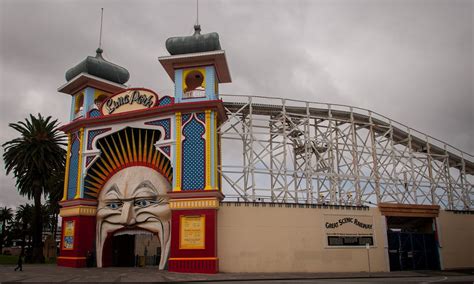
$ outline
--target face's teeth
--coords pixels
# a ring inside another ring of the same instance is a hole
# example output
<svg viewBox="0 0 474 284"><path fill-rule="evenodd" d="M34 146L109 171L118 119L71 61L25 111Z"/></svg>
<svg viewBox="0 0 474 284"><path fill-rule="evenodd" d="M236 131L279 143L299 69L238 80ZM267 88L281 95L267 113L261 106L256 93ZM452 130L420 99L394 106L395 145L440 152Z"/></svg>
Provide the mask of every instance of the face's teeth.
<svg viewBox="0 0 474 284"><path fill-rule="evenodd" d="M126 230L122 230L118 232L114 233L114 236L127 235L152 235L154 234L146 230L136 229L128 229Z"/></svg>
<svg viewBox="0 0 474 284"><path fill-rule="evenodd" d="M96 229L97 233L96 241L97 253L97 267L102 267L102 257L104 244L107 238L107 236L108 232L112 232L122 227L121 225L112 224L105 222L99 222L98 220Z"/></svg>
<svg viewBox="0 0 474 284"><path fill-rule="evenodd" d="M163 270L167 264L169 253L171 241L171 221L168 217L168 221L160 221L161 224L157 224L157 222L149 222L141 224L140 227L152 231L156 231L156 227L159 226L162 228L157 233L161 248L162 251L161 256L159 267L160 270Z"/></svg>

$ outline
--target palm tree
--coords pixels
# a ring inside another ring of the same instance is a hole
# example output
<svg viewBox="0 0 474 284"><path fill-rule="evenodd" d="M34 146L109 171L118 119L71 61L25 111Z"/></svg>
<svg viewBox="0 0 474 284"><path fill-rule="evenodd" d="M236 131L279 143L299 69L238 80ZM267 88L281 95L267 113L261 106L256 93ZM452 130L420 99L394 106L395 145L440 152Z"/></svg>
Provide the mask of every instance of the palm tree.
<svg viewBox="0 0 474 284"><path fill-rule="evenodd" d="M6 225L12 221L13 217L13 213L11 208L7 208L6 205L4 208L0 208L0 221L2 224L2 228L0 238L0 255L3 251L3 244L6 234L7 236L6 232L7 230Z"/></svg>
<svg viewBox="0 0 474 284"><path fill-rule="evenodd" d="M50 216L50 227L52 235L54 241L56 238L57 228L58 226L59 208L60 210L59 201L63 198L64 180L65 173L64 172L64 168L60 168L62 169L57 170L52 173L51 177L48 182L48 198L47 203L48 213Z"/></svg>
<svg viewBox="0 0 474 284"><path fill-rule="evenodd" d="M17 223L19 231L22 241L22 245L21 254L25 256L25 251L26 237L31 235L31 224L33 219L34 211L33 213L33 208L30 204L26 204L24 205L20 205L17 209L15 216L15 222Z"/></svg>
<svg viewBox="0 0 474 284"><path fill-rule="evenodd" d="M31 115L29 120L21 121L14 123L10 123L9 126L20 133L20 137L7 142L2 145L5 151L3 155L7 174L13 172L16 179L16 185L21 195L26 195L29 199L33 198L35 212L33 226L33 262L43 262L42 243L42 230L43 226L41 209L41 198L47 191L47 182L50 178L52 173L64 167L65 157L65 150L61 147L66 145L64 142L65 135L58 130L58 124L57 120L52 120L50 115L45 118L38 113L38 117Z"/></svg>

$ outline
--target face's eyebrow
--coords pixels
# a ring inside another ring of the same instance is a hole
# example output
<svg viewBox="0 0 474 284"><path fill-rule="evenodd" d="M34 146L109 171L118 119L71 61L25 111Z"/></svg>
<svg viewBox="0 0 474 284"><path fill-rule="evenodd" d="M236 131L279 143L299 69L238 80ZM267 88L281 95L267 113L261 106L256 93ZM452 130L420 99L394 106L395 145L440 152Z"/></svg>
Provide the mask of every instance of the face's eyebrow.
<svg viewBox="0 0 474 284"><path fill-rule="evenodd" d="M135 195L136 191L140 189L145 188L149 189L154 193L157 195L158 195L158 191L155 187L150 181L146 180L142 182L136 187L135 188L132 193L132 196Z"/></svg>
<svg viewBox="0 0 474 284"><path fill-rule="evenodd" d="M108 189L107 190L105 196L106 199L109 195L115 195L116 198L118 198L122 195L121 194L119 190L117 185L115 184L114 184Z"/></svg>

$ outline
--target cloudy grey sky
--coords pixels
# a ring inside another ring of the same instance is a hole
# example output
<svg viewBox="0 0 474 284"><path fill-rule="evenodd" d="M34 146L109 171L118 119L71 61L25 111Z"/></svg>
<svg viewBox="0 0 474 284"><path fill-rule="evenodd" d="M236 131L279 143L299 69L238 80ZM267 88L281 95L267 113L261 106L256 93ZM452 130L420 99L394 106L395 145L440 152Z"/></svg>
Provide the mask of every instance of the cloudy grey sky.
<svg viewBox="0 0 474 284"><path fill-rule="evenodd" d="M215 31L219 33L222 46L226 51L233 82L221 87L221 93L283 97L351 105L370 109L474 154L474 99L473 86L474 44L473 1L443 0L415 1L395 0L261 1L226 1L200 0L200 22L204 33ZM104 10L103 45L105 58L128 69L131 75L129 86L150 88L160 93L170 93L173 85L157 60L158 56L167 55L164 43L169 36L192 34L195 17L195 1L165 1L149 0L127 1L90 1L0 0L0 144L17 136L7 123L25 119L29 113L40 113L58 118L62 122L66 122L69 114L70 97L56 91L59 86L65 83L64 72L89 55L94 55L98 44L101 6ZM18 196L13 178L5 175L3 159L0 163L0 205L14 206L27 200Z"/></svg>

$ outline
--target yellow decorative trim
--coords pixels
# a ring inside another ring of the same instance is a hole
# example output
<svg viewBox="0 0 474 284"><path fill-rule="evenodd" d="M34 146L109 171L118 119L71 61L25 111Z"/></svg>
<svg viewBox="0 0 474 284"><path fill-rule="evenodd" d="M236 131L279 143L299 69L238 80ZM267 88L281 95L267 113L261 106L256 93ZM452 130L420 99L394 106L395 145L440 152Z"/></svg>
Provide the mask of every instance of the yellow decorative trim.
<svg viewBox="0 0 474 284"><path fill-rule="evenodd" d="M93 206L88 206L81 205L77 206L61 208L60 211L60 216L62 217L83 216L96 216L97 210L97 208Z"/></svg>
<svg viewBox="0 0 474 284"><path fill-rule="evenodd" d="M206 134L205 149L206 165L205 186L204 190L210 190L212 189L211 180L211 131L211 111L206 109L205 114Z"/></svg>
<svg viewBox="0 0 474 284"><path fill-rule="evenodd" d="M81 107L83 107L84 101L84 92L82 92L75 94L75 96L74 101L75 99L74 106L74 113L77 114L80 110Z"/></svg>
<svg viewBox="0 0 474 284"><path fill-rule="evenodd" d="M169 260L179 261L180 260L191 260L189 261L196 260L218 260L218 258L216 257L196 257L194 258L169 258Z"/></svg>
<svg viewBox="0 0 474 284"><path fill-rule="evenodd" d="M63 201L67 199L67 195L69 176L70 161L71 143L71 133L69 133L67 134L68 138L68 142L66 160L65 171L64 186L63 197L61 201Z"/></svg>
<svg viewBox="0 0 474 284"><path fill-rule="evenodd" d="M202 198L198 199L178 199L170 200L170 208L175 210L178 209L215 209L219 208L219 201L215 198Z"/></svg>
<svg viewBox="0 0 474 284"><path fill-rule="evenodd" d="M217 138L218 140L217 129L217 114L218 113L214 112L214 125L213 129L214 133L214 144L213 142L214 150L214 169L213 167L214 175L214 182L213 186L219 190L218 185L218 143Z"/></svg>
<svg viewBox="0 0 474 284"><path fill-rule="evenodd" d="M76 199L80 198L80 194L81 190L80 186L82 177L81 178L82 172L82 158L84 135L84 128L81 128L80 131L79 137L80 141L78 157L78 172L77 176L76 193L74 199Z"/></svg>
<svg viewBox="0 0 474 284"><path fill-rule="evenodd" d="M182 119L181 112L177 112L175 116L176 118L176 145L175 143L176 151L176 158L175 156L176 162L175 168L176 176L176 185L174 189L173 187L173 192L177 191L181 191L181 169L182 147L181 135L182 129Z"/></svg>

